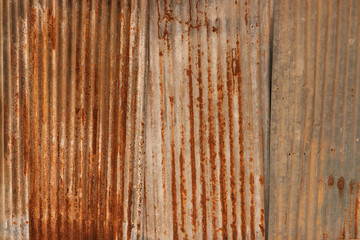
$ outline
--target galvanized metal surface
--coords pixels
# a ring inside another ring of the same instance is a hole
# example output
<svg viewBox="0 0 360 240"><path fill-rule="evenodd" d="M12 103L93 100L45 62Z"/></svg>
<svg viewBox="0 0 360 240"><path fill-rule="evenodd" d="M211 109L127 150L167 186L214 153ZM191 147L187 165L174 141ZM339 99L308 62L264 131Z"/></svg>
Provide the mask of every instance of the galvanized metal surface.
<svg viewBox="0 0 360 240"><path fill-rule="evenodd" d="M266 176L268 136L269 49L271 9L269 1L206 1L148 1L144 0L106 1L40 1L2 0L0 6L0 27L1 145L0 238L27 239L126 239L135 238L158 239L203 239L208 238L263 239L265 235L265 209L264 180Z"/></svg>
<svg viewBox="0 0 360 240"><path fill-rule="evenodd" d="M359 104L360 80L359 74L360 66L360 1L355 0L343 1L312 0L300 1L278 0L275 4L273 76L272 81L270 159L271 159L269 239L360 239L359 217L360 149Z"/></svg>

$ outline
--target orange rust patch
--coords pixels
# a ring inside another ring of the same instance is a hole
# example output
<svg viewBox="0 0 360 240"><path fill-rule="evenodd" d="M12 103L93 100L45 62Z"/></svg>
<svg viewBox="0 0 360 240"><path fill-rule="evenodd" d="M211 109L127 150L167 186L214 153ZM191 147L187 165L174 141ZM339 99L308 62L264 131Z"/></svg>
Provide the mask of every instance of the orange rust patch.
<svg viewBox="0 0 360 240"><path fill-rule="evenodd" d="M265 238L265 227L264 218L265 220L264 215L264 211L265 213L264 209L261 209L260 222L259 227L261 231L263 239Z"/></svg>
<svg viewBox="0 0 360 240"><path fill-rule="evenodd" d="M262 186L263 186L264 182L262 173L261 175L260 173L259 181L261 185Z"/></svg>

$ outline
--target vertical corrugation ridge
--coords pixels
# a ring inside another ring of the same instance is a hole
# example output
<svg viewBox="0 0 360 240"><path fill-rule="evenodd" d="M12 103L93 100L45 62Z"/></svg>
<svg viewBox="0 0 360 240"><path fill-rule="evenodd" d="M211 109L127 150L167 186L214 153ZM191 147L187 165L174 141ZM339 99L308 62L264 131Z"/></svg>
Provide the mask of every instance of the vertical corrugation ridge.
<svg viewBox="0 0 360 240"><path fill-rule="evenodd" d="M0 143L0 156L1 160L0 165L0 205L1 203L0 212L0 231L5 234L5 223L6 219L5 210L5 171L4 138L5 134L4 133L5 129L4 128L5 116L4 111L5 113L5 107L4 84L4 54L4 27L5 23L4 10L4 1L0 1L0 13L1 11L0 20L0 116L0 138L1 136Z"/></svg>
<svg viewBox="0 0 360 240"><path fill-rule="evenodd" d="M360 41L357 41L354 53L356 59L354 65L356 66L355 77L356 81L353 93L351 96L355 98L354 105L355 109L356 110L352 111L355 121L353 122L354 138L352 139L353 143L353 162L355 163L358 161L359 153L356 154L356 143L359 147L360 138L356 135L360 131L359 122L359 111L360 107L357 103L359 102L360 88L360 69L359 65L360 61ZM358 238L360 229L359 222L360 219L359 212L360 203L359 198L359 193L360 183L357 183L357 188L355 200L354 213L354 238ZM359 22L360 16L360 5L356 5L356 18L355 23ZM355 33L355 38L358 39L360 38L360 31L357 27Z"/></svg>

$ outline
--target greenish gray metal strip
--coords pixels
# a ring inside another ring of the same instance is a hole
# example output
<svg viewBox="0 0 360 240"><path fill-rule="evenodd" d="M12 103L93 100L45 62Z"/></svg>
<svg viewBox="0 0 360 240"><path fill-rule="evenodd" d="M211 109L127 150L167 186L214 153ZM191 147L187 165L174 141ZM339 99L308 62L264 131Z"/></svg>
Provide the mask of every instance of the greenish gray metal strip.
<svg viewBox="0 0 360 240"><path fill-rule="evenodd" d="M360 152L359 82L360 56L360 1L311 0L301 1L277 0L275 4L274 21L274 31L271 114L270 161L271 176L270 181L269 239L360 239L359 212Z"/></svg>

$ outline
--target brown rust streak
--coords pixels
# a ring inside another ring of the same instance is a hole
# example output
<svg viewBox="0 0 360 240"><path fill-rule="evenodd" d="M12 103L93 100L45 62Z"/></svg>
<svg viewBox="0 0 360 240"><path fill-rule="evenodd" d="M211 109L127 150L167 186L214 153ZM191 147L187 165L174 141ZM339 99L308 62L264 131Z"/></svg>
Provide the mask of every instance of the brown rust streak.
<svg viewBox="0 0 360 240"><path fill-rule="evenodd" d="M46 34L47 24L43 12L40 12L39 41L39 57L38 61L39 73L39 99L38 99L40 107L39 112L39 124L40 122L39 133L40 137L38 142L35 143L39 145L39 147L41 154L39 154L39 170L38 174L39 178L39 186L38 190L40 195L39 202L39 207L40 215L38 220L40 225L38 230L40 238L47 238L46 218L47 206L47 180L48 178L46 169L48 153L48 133L48 106L47 79L46 66L47 62L46 55L47 50L46 41L47 43Z"/></svg>
<svg viewBox="0 0 360 240"><path fill-rule="evenodd" d="M199 94L197 99L199 106L199 121L200 127L199 125L200 155L200 179L202 187L201 199L202 215L202 239L207 239L207 217L206 212L207 214L206 197L206 188L205 169L207 164L206 153L204 144L205 142L205 129L206 127L204 123L204 115L203 92L203 85L201 57L202 53L201 52L201 37L199 32L199 28L197 28L197 51L198 59L197 57L198 69L198 76L197 81ZM196 7L197 12L196 23L198 25L200 25L200 21L199 16L200 12L198 4L200 3L197 0Z"/></svg>
<svg viewBox="0 0 360 240"><path fill-rule="evenodd" d="M250 187L251 199L250 204L251 202L250 209L250 235L251 239L255 239L255 202L254 198L255 192L254 180L253 165L252 167L253 161L253 153L252 148L253 140L251 124L249 123L248 122L248 127L250 134L250 158L251 170L249 180Z"/></svg>
<svg viewBox="0 0 360 240"><path fill-rule="evenodd" d="M120 185L121 193L119 198L118 196L118 205L117 203L119 214L118 212L119 220L118 237L123 239L123 226L125 206L124 204L125 194L125 156L127 141L126 127L127 123L127 109L128 99L129 77L129 72L128 68L129 64L130 42L130 35L125 33L128 33L130 29L131 10L131 1L121 2L121 9L127 13L124 19L124 24L123 33L126 36L125 41L120 47L124 53L124 58L119 60L120 68L120 118L121 122L119 131L120 141L120 165L119 167L121 183ZM124 10L124 5L129 5Z"/></svg>
<svg viewBox="0 0 360 240"><path fill-rule="evenodd" d="M155 116L154 109L155 109L154 104L154 91L153 74L151 70L151 69L149 70L150 76L150 85L151 99L150 103L151 105L151 125L153 125L153 120L155 119L154 114ZM155 239L157 239L157 230L156 226L157 222L157 216L156 211L157 209L155 204L154 207L154 231ZM155 157L153 153L152 154L151 158L152 160L152 167L153 169L151 173L154 177L155 175ZM153 196L152 195L154 203L155 202L157 191L156 187ZM156 177L153 180L153 184L154 186L158 186ZM146 222L148 222L147 220Z"/></svg>
<svg viewBox="0 0 360 240"><path fill-rule="evenodd" d="M10 79L9 86L4 89L7 89L10 95L8 99L10 107L9 120L10 125L8 129L11 137L9 143L10 141L9 154L9 162L7 162L11 164L10 177L11 175L11 184L9 184L11 187L11 200L10 204L11 210L11 215L10 219L15 226L17 223L15 217L20 214L20 210L21 188L18 176L19 176L20 161L19 144L20 139L19 138L20 131L19 126L20 122L19 109L19 76L19 46L18 25L13 23L17 23L18 17L17 5L16 2L12 2L10 11L11 17L15 21L10 21L10 37L11 41L10 46Z"/></svg>
<svg viewBox="0 0 360 240"><path fill-rule="evenodd" d="M222 78L220 55L221 55L220 50L220 43L218 40L217 46L219 55L217 61L217 86L218 100L217 105L218 113L219 133L219 142L220 174L219 180L220 182L220 196L221 202L222 224L222 233L223 239L228 239L227 230L228 221L227 216L227 199L226 182L226 178L223 176L226 176L226 167L225 144L225 138L226 124L224 115L223 110L224 98L225 96L224 91L224 87ZM221 39L218 32L218 39Z"/></svg>
<svg viewBox="0 0 360 240"><path fill-rule="evenodd" d="M166 222L166 175L165 154L165 130L164 101L164 95L162 71L162 56L160 51L159 55L159 59L160 77L160 81L159 86L160 84L160 110L161 118L160 116L161 122L161 151L162 157L161 161L162 171L162 182L164 194L164 205L165 213L164 212L165 220ZM166 236L166 229L164 229L164 233Z"/></svg>
<svg viewBox="0 0 360 240"><path fill-rule="evenodd" d="M137 111L137 107L138 101L137 97L138 93L137 85L138 73L138 67L136 67L132 70L131 79L132 83L131 96L131 116L130 120L132 137L131 142L131 147L129 159L135 159L135 129L137 121L139 120L136 113ZM128 202L127 221L128 225L127 234L127 239L131 238L132 229L135 227L132 217L133 203L134 198L133 196L134 192L133 188L134 176L133 174L134 170L134 164L130 164L129 169L129 177L128 198ZM136 37L134 42L132 42L131 49L131 53L134 59L138 59L136 55L137 54L138 40L139 27L137 21L135 29L135 33ZM129 32L131 35L131 30Z"/></svg>
<svg viewBox="0 0 360 240"><path fill-rule="evenodd" d="M337 184L337 185L339 192L340 198L342 198L345 185L345 179L341 176L338 181Z"/></svg>
<svg viewBox="0 0 360 240"><path fill-rule="evenodd" d="M216 148L215 135L214 128L215 130L213 107L212 103L213 99L213 93L212 78L211 67L212 65L210 52L210 35L212 32L210 29L209 23L207 26L207 44L208 60L207 58L208 66L208 70L207 68L208 74L208 117L209 131L208 140L210 156L209 158L211 174L212 200L212 226L214 230L212 238L217 240L217 233L216 229L217 215L216 211L217 207L216 188L217 184L216 173L216 155L217 157ZM208 3L206 2L205 20L207 24L209 20L207 16Z"/></svg>
<svg viewBox="0 0 360 240"><path fill-rule="evenodd" d="M77 187L80 192L78 197L77 195L77 209L78 219L74 221L78 224L74 228L79 230L75 237L79 239L84 239L86 236L86 223L87 219L85 210L87 206L86 205L87 192L86 183L88 178L87 174L86 141L86 121L88 117L86 109L87 101L86 82L89 80L86 77L86 59L88 52L88 29L89 5L88 1L82 1L80 13L81 12L80 34L78 37L79 42L77 45L77 55L80 56L76 63L77 73L76 79L80 83L76 85L76 90L81 92L76 96L80 99L77 99L78 104L76 111L76 123L80 128L77 138L79 143L76 158L80 161L78 171L82 174L78 174L77 178Z"/></svg>
<svg viewBox="0 0 360 240"><path fill-rule="evenodd" d="M118 71L119 71L118 61L120 60L118 52L116 51L119 47L118 35L120 23L119 24L117 20L114 15L111 21L116 20L110 25L114 25L115 30L116 34L114 38L115 43L112 43L115 49L116 50L112 49L115 53L115 59L111 63L110 76L110 80L112 84L111 91L112 98L111 99L111 107L113 111L110 121L111 121L111 136L110 143L111 141L110 150L110 162L111 170L110 168L109 204L108 208L109 214L109 218L116 221L109 221L109 235L114 238L116 237L116 229L118 229L118 220L119 218L117 209L118 207L116 199L117 195L117 180L118 158L120 151L121 140L118 133L120 128L119 117L120 119L120 111L119 106L121 106L120 93L120 84ZM118 8L120 3L116 3L115 10L114 10L117 17Z"/></svg>
<svg viewBox="0 0 360 240"><path fill-rule="evenodd" d="M53 86L56 85L53 81L53 58L54 50L51 36L55 33L51 33L56 30L53 25L55 21L53 14L53 5L46 7L43 11L44 18L43 27L44 54L43 58L44 70L44 84L43 88L44 94L44 117L46 117L44 127L46 124L45 133L45 139L48 138L48 143L43 145L47 148L43 150L44 155L47 155L44 160L44 183L47 194L46 195L44 210L44 220L42 223L44 227L44 232L46 232L46 236L50 236L55 233L54 225L52 223L53 219L52 214L53 210L52 209L55 205L56 200L55 195L56 190L52 186L52 182L55 182L55 178L53 178L52 172L54 172L52 165L55 160L56 149L54 152L57 144L53 141L56 135L56 123L54 119L56 119L56 114L54 115L56 109L53 102L56 97L56 89L54 90ZM52 36L56 38L56 34ZM48 115L50 112L50 118Z"/></svg>
<svg viewBox="0 0 360 240"><path fill-rule="evenodd" d="M64 182L65 154L65 142L61 140L65 138L66 121L65 117L66 113L66 100L67 96L66 89L66 67L67 63L66 48L66 43L68 40L68 30L66 26L67 21L67 16L65 13L65 9L64 2L61 2L59 6L61 10L60 18L61 22L58 26L59 30L63 27L64 31L59 31L59 47L58 64L57 68L58 74L57 82L59 86L58 104L57 109L59 118L58 123L59 132L58 130L57 140L58 146L57 148L58 154L56 166L56 177L59 179L57 185L57 208L56 221L58 225L57 229L56 236L60 239L65 237L65 233L64 226L66 216L64 215L65 209L65 203L64 199L65 193Z"/></svg>
<svg viewBox="0 0 360 240"><path fill-rule="evenodd" d="M80 5L80 10L78 10L78 16L76 28L76 43L75 76L76 81L75 88L75 129L79 129L75 131L75 150L74 157L72 182L73 186L73 194L72 192L73 202L74 214L76 218L72 220L72 226L74 231L73 235L75 239L81 239L82 230L81 232L82 225L82 202L80 196L83 197L82 189L82 179L84 174L83 165L84 160L83 157L83 131L84 133L83 119L84 109L83 97L85 92L84 85L83 70L82 66L83 66L84 51L83 47L84 43L83 33L84 29L83 14L82 5Z"/></svg>
<svg viewBox="0 0 360 240"><path fill-rule="evenodd" d="M170 95L171 115L171 163L172 171L171 169L172 183L172 202L173 232L173 239L177 239L179 238L178 233L177 210L177 204L176 183L176 167L175 160L176 162L175 153L175 146L174 125L174 97Z"/></svg>
<svg viewBox="0 0 360 240"><path fill-rule="evenodd" d="M53 3L46 9L47 35L47 39L49 39L47 43L48 66L47 70L48 72L50 107L50 125L49 138L50 142L49 147L50 158L48 164L48 169L49 183L48 187L49 197L48 206L47 223L48 235L52 236L56 239L58 238L56 230L57 224L56 212L57 202L57 189L56 166L57 154L58 150L57 135L57 117L58 119L57 110L57 106L58 88L56 76L57 76L56 69L56 51L55 53L56 45L56 9Z"/></svg>
<svg viewBox="0 0 360 240"><path fill-rule="evenodd" d="M84 78L88 80L86 82L84 85L84 91L85 95L84 97L86 104L84 108L85 113L83 119L85 126L86 132L84 148L85 149L84 158L89 162L84 164L84 174L83 172L84 180L82 186L84 190L83 193L84 193L82 201L83 201L82 210L82 215L85 220L82 221L82 227L83 231L81 235L83 239L87 237L87 233L90 227L90 222L91 217L89 209L90 209L90 186L89 182L91 181L91 167L92 153L91 146L89 143L92 137L91 137L92 111L91 113L93 95L92 84L93 80L92 75L91 60L92 62L91 56L92 42L89 37L90 13L90 6L88 0L86 2L86 13L85 20L86 18L84 38L85 42L84 51L85 56L84 57Z"/></svg>
<svg viewBox="0 0 360 240"><path fill-rule="evenodd" d="M163 196L164 198L164 206L165 212L163 213L165 218L165 225L166 227L167 218L166 211L167 207L166 188L166 175L165 154L165 118L164 113L165 112L164 99L163 72L162 70L163 66L162 59L163 53L161 49L159 47L159 76L160 84L159 82L160 92L160 111L161 117L160 115L161 123L161 151L162 157L161 161L162 171L162 182L164 194ZM158 26L158 34L159 42L161 42L160 29L161 31L160 20L161 19L160 12L160 8L159 1L157 0L156 3L157 7L158 19L157 28ZM165 227L163 230L165 237L167 232Z"/></svg>
<svg viewBox="0 0 360 240"><path fill-rule="evenodd" d="M26 182L26 178L29 186L29 173L28 175L29 167L29 161L31 160L30 151L30 116L29 109L30 111L29 94L29 80L26 67L28 67L27 62L29 61L25 53L29 51L27 43L28 39L26 39L27 35L26 16L25 17L26 12L21 12L22 18L19 24L20 30L21 28L19 39L20 37L20 51L19 55L20 67L19 71L20 73L20 99L22 99L22 104L18 107L20 107L20 116L19 116L22 120L23 156L23 171L18 174L22 176L21 181ZM27 200L25 198L21 201L23 206L22 213L24 215L28 212L26 204ZM23 191L26 192L25 185Z"/></svg>
<svg viewBox="0 0 360 240"><path fill-rule="evenodd" d="M189 24L188 31L188 40L187 38L188 46L188 59L189 65L187 71L187 75L189 79L188 83L189 95L189 101L190 123L190 141L191 155L190 159L191 163L191 169L192 191L192 221L194 237L196 236L196 229L197 225L196 223L197 219L196 196L197 189L196 182L196 168L195 147L194 116L194 112L193 89L192 68L191 45L190 31L191 29ZM189 0L188 5L189 3L189 23L193 22L192 21L192 14L191 1Z"/></svg>
<svg viewBox="0 0 360 240"><path fill-rule="evenodd" d="M99 145L98 147L99 135L100 109L99 102L100 98L99 89L100 80L99 82L99 44L98 27L100 19L99 13L100 11L99 2L98 0L93 2L93 9L91 10L95 12L94 24L92 27L92 31L94 39L92 41L92 50L93 52L91 56L92 66L92 70L91 95L91 128L92 126L91 141L92 144L91 149L91 157L90 164L91 164L89 177L91 175L90 184L90 194L89 198L90 202L89 211L91 216L90 218L91 220L89 228L90 233L92 238L98 238L98 230L97 226L98 216L98 201L97 203L98 195L98 190L97 183L99 182L98 175L98 171Z"/></svg>
<svg viewBox="0 0 360 240"><path fill-rule="evenodd" d="M236 218L237 220L236 211L237 208L236 203L236 192L235 175L234 144L234 133L233 124L234 126L233 119L233 78L232 63L230 51L229 40L227 42L227 54L226 58L227 66L227 79L228 101L229 123L229 133L230 155L230 181L231 193L230 197L232 205L232 221L231 226L233 239L238 239L237 225Z"/></svg>
<svg viewBox="0 0 360 240"><path fill-rule="evenodd" d="M347 209L345 209L345 214L343 227L341 235L341 239L345 239L346 233L346 227L347 213Z"/></svg>
<svg viewBox="0 0 360 240"><path fill-rule="evenodd" d="M101 11L100 34L100 48L99 57L100 63L99 67L100 73L99 91L100 95L100 134L99 139L100 143L99 149L100 153L99 158L99 164L98 199L98 209L99 213L98 220L99 235L106 240L108 236L108 228L106 227L107 209L108 200L107 195L107 189L108 183L107 178L108 166L107 162L108 156L109 128L109 81L109 57L111 53L109 51L109 35L104 29L108 27L111 14L109 14L109 3L102 1Z"/></svg>
<svg viewBox="0 0 360 240"><path fill-rule="evenodd" d="M360 186L358 182L357 186L357 190L355 202L355 211L354 216L355 214L354 219L355 223L354 224L354 229L355 233L354 238L358 238L358 229L359 213L359 203L360 205L359 198L359 188Z"/></svg>
<svg viewBox="0 0 360 240"><path fill-rule="evenodd" d="M50 41L50 43L53 51L54 50L56 49L56 16L57 15L53 14L55 6L50 6L52 7L48 8L46 12L47 16L47 36Z"/></svg>
<svg viewBox="0 0 360 240"><path fill-rule="evenodd" d="M239 150L240 158L240 190L241 212L241 237L242 239L246 239L246 214L245 191L245 171L244 148L244 141L243 124L242 101L242 81L241 77L240 58L240 43L238 39L237 38L236 46L237 44L236 51L236 58L238 59L239 67L239 71L237 75L238 93L238 104L239 118L238 122L239 128L239 138L240 152Z"/></svg>
<svg viewBox="0 0 360 240"><path fill-rule="evenodd" d="M39 238L37 230L39 226L39 196L38 187L39 181L37 176L38 172L38 123L37 119L38 117L38 67L37 60L38 56L37 52L38 38L37 22L38 20L36 8L31 7L29 13L28 23L29 29L29 52L30 60L29 67L31 68L30 75L31 83L32 99L30 100L32 112L30 118L31 123L30 134L33 141L31 144L30 151L29 171L29 179L30 177L29 186L29 237L35 239Z"/></svg>
<svg viewBox="0 0 360 240"><path fill-rule="evenodd" d="M180 169L180 182L181 202L181 231L185 234L184 239L188 239L185 229L186 209L185 211L186 204L186 200L187 194L185 178L185 161L184 156L185 146L184 127L183 123L181 123L181 151L179 159Z"/></svg>
<svg viewBox="0 0 360 240"><path fill-rule="evenodd" d="M331 174L331 176L329 176L328 181L328 186L330 186L330 187L334 185L334 178Z"/></svg>
<svg viewBox="0 0 360 240"><path fill-rule="evenodd" d="M261 209L260 223L259 225L260 231L261 229L262 238L265 239L265 225L264 221L265 217L264 218L265 213L264 209Z"/></svg>

